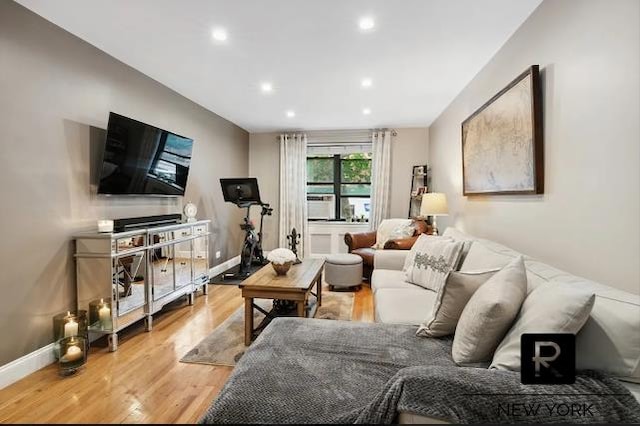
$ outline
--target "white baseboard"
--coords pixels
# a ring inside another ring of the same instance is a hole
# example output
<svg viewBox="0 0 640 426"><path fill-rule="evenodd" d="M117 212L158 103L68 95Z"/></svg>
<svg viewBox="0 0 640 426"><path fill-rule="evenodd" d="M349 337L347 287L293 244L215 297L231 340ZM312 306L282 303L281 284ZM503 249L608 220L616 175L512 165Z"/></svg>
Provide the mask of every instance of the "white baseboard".
<svg viewBox="0 0 640 426"><path fill-rule="evenodd" d="M54 343L52 343L0 367L0 390L9 385L47 366L56 361L54 351Z"/></svg>
<svg viewBox="0 0 640 426"><path fill-rule="evenodd" d="M224 272L230 268L240 264L240 255L232 258L220 264L210 268L210 277L214 277Z"/></svg>

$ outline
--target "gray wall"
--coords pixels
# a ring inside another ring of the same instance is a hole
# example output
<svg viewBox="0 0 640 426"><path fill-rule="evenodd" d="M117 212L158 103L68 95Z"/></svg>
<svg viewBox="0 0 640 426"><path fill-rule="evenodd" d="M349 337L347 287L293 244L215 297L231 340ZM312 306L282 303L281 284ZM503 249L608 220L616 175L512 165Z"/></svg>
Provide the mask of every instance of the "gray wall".
<svg viewBox="0 0 640 426"><path fill-rule="evenodd" d="M434 169L434 188L448 195L451 215L438 221L442 225L454 225L476 235L496 240L567 271L635 293L640 293L640 200L640 127L640 3L636 0L546 0L539 7L430 127L430 152ZM540 196L462 196L461 146L460 127L462 121L531 64L541 65L544 99L545 175L545 194Z"/></svg>
<svg viewBox="0 0 640 426"><path fill-rule="evenodd" d="M14 3L4 0L0 5L0 126L2 138L2 151L0 155L0 180L2 187L0 258L0 337L0 366L51 342L51 316L75 305L73 248L71 236L78 231L96 228L96 219L126 217L181 212L183 203L190 200L198 205L200 218L212 219L211 260L213 265L215 250L222 251L217 263L237 255L242 237L237 225L241 220L241 211L222 200L218 179L227 176L246 176L248 171L248 132L208 111ZM98 198L91 186L96 149L102 141L110 110L195 138L194 157L185 199Z"/></svg>
<svg viewBox="0 0 640 426"><path fill-rule="evenodd" d="M429 130L426 126L421 128L397 128L397 135L392 138L391 163L391 177L390 182L391 186L390 197L390 218L406 218L409 212L409 201L411 189L413 166L420 165L429 164Z"/></svg>
<svg viewBox="0 0 640 426"><path fill-rule="evenodd" d="M274 132L266 133L251 133L250 138L249 161L249 175L258 179L261 198L264 202L268 203L274 208L272 216L266 216L264 220L263 239L263 249L268 250L278 248L279 210L279 179L280 167L279 146L278 137L280 133ZM260 220L259 209L254 207L252 210L252 218L257 226Z"/></svg>

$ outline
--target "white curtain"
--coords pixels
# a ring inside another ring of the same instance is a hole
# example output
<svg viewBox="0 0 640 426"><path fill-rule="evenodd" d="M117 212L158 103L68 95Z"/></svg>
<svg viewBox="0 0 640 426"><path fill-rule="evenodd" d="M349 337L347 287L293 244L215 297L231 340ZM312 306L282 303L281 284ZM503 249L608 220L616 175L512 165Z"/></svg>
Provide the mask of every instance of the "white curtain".
<svg viewBox="0 0 640 426"><path fill-rule="evenodd" d="M390 177L391 149L391 135L390 131L373 132L372 139L372 179L371 198L370 227L372 230L376 230L381 221L389 217Z"/></svg>
<svg viewBox="0 0 640 426"><path fill-rule="evenodd" d="M307 138L306 134L294 134L290 135L282 134L280 138L280 192L279 243L279 247L288 247L287 234L290 234L293 228L302 236L302 243L298 247L298 256L302 258L309 253L309 238L307 223L306 178L306 166Z"/></svg>

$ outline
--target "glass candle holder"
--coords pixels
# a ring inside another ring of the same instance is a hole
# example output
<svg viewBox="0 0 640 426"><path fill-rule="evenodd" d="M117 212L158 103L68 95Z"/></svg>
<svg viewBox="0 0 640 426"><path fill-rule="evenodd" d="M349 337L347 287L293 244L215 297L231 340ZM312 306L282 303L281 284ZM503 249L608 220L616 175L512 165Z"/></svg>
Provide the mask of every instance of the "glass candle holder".
<svg viewBox="0 0 640 426"><path fill-rule="evenodd" d="M53 317L54 340L59 340L65 337L80 336L86 336L88 328L87 317L87 310L80 310L78 311L69 311L57 315Z"/></svg>
<svg viewBox="0 0 640 426"><path fill-rule="evenodd" d="M62 339L77 336L84 337L83 342L88 342L85 337L88 337L88 331L87 310L79 310L77 311L68 311L64 313L61 313L53 317L53 326L54 342L58 342ZM59 359L63 349L57 344L55 350L56 356Z"/></svg>
<svg viewBox="0 0 640 426"><path fill-rule="evenodd" d="M87 357L87 339L82 336L64 337L57 342L60 349L60 354L58 362L59 368L59 374L63 376L68 376L76 373L81 367L85 365Z"/></svg>
<svg viewBox="0 0 640 426"><path fill-rule="evenodd" d="M111 299L109 298L100 298L89 303L89 326L91 331L102 331L111 332L113 329L113 313Z"/></svg>

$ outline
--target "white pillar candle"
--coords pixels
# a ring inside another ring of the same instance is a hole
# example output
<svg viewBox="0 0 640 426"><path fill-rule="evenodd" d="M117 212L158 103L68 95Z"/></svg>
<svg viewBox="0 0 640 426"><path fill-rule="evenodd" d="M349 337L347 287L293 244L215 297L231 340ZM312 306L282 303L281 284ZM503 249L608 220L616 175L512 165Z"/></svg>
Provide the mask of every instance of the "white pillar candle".
<svg viewBox="0 0 640 426"><path fill-rule="evenodd" d="M82 350L79 346L73 344L68 347L64 357L65 361L70 362L75 361L81 359L83 355Z"/></svg>
<svg viewBox="0 0 640 426"><path fill-rule="evenodd" d="M68 320L67 322L64 326L64 337L71 337L77 335L78 335L78 324L71 315L69 311L68 314Z"/></svg>
<svg viewBox="0 0 640 426"><path fill-rule="evenodd" d="M100 307L98 311L99 319L101 323L102 329L109 328L111 327L111 311L109 307L104 302L102 298L100 302Z"/></svg>
<svg viewBox="0 0 640 426"><path fill-rule="evenodd" d="M98 231L101 232L113 232L114 224L113 220L98 220Z"/></svg>

